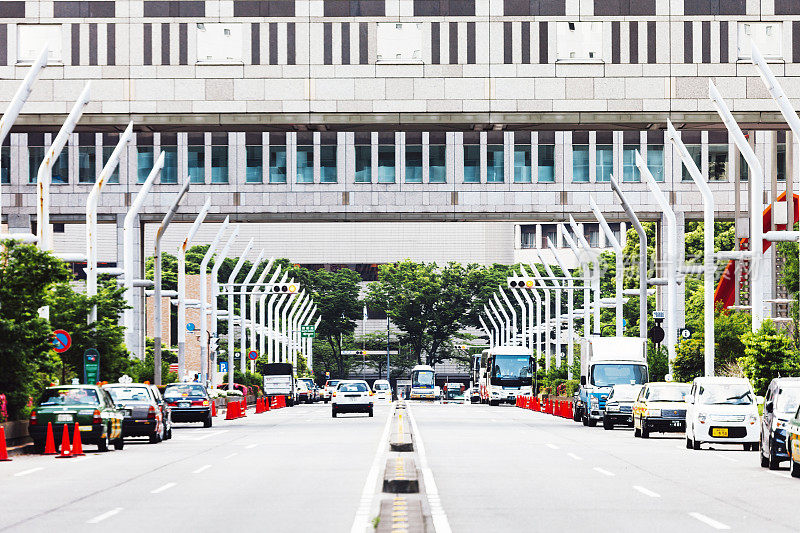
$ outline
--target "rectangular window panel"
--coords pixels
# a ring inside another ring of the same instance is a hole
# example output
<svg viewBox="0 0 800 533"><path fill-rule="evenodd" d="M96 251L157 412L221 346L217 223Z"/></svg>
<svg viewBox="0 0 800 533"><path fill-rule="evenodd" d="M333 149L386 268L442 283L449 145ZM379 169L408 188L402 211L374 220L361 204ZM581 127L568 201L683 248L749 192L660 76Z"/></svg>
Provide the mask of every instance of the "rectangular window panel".
<svg viewBox="0 0 800 533"><path fill-rule="evenodd" d="M744 157L740 152L740 159L739 163L740 173L740 181L744 182L748 181L749 173L749 167Z"/></svg>
<svg viewBox="0 0 800 533"><path fill-rule="evenodd" d="M709 181L726 181L728 176L728 144L710 144L708 147Z"/></svg>
<svg viewBox="0 0 800 533"><path fill-rule="evenodd" d="M95 146L78 146L78 179L79 183L94 183L96 179L96 162L95 158L96 148Z"/></svg>
<svg viewBox="0 0 800 533"><path fill-rule="evenodd" d="M262 183L263 165L263 147L259 145L250 145L246 147L246 183Z"/></svg>
<svg viewBox="0 0 800 533"><path fill-rule="evenodd" d="M228 146L211 146L211 183L228 183Z"/></svg>
<svg viewBox="0 0 800 533"><path fill-rule="evenodd" d="M640 149L639 145L623 145L623 182L640 182L641 179L639 170L635 163L635 157L636 151Z"/></svg>
<svg viewBox="0 0 800 533"><path fill-rule="evenodd" d="M372 175L372 156L371 145L357 145L355 148L355 183L371 183Z"/></svg>
<svg viewBox="0 0 800 533"><path fill-rule="evenodd" d="M779 143L777 147L777 181L785 181L786 177L786 143Z"/></svg>
<svg viewBox="0 0 800 533"><path fill-rule="evenodd" d="M555 174L555 168L554 145L538 145L538 175L538 182L550 183L554 182Z"/></svg>
<svg viewBox="0 0 800 533"><path fill-rule="evenodd" d="M648 145L647 150L647 165L650 172L657 182L664 182L664 149L663 145Z"/></svg>
<svg viewBox="0 0 800 533"><path fill-rule="evenodd" d="M296 150L297 157L296 158L297 163L296 168L296 183L313 183L314 179L313 156L313 146L298 146Z"/></svg>
<svg viewBox="0 0 800 533"><path fill-rule="evenodd" d="M152 146L137 146L137 183L144 183L154 164L154 150ZM167 155L166 149L169 147L162 147L165 157L165 163L160 174L160 183L171 183L166 181L168 172L166 161ZM177 181L177 172L175 169L175 177Z"/></svg>
<svg viewBox="0 0 800 533"><path fill-rule="evenodd" d="M429 145L429 183L446 183L446 145Z"/></svg>
<svg viewBox="0 0 800 533"><path fill-rule="evenodd" d="M406 145L405 156L405 179L406 183L422 183L422 145Z"/></svg>
<svg viewBox="0 0 800 533"><path fill-rule="evenodd" d="M52 169L52 184L67 184L69 181L69 161L68 148L66 145L53 164Z"/></svg>
<svg viewBox="0 0 800 533"><path fill-rule="evenodd" d="M0 149L0 182L6 184L10 183L10 147L5 146Z"/></svg>
<svg viewBox="0 0 800 533"><path fill-rule="evenodd" d="M738 58L741 60L749 60L751 57L750 41L754 42L765 59L783 59L782 48L782 37L781 33L782 23L776 21L774 22L740 22L738 25Z"/></svg>
<svg viewBox="0 0 800 533"><path fill-rule="evenodd" d="M686 147L690 155L699 169L702 169L701 158L702 153L701 150L701 145L697 144L687 144ZM685 165L683 165L680 158L678 158L678 163L681 164L682 174L682 181L693 181Z"/></svg>
<svg viewBox="0 0 800 533"><path fill-rule="evenodd" d="M595 180L598 182L608 182L613 171L613 149L612 145L597 145L596 150L596 175Z"/></svg>
<svg viewBox="0 0 800 533"><path fill-rule="evenodd" d="M223 63L240 63L243 59L243 25L235 23L206 23L197 23L197 58L198 62L214 64Z"/></svg>
<svg viewBox="0 0 800 533"><path fill-rule="evenodd" d="M37 180L38 169L44 159L45 149L44 147L36 146L28 146L28 154L29 182L31 184L35 184Z"/></svg>
<svg viewBox="0 0 800 533"><path fill-rule="evenodd" d="M408 22L403 23L389 22L377 22L376 27L377 55L377 62L389 64L422 63L422 23Z"/></svg>
<svg viewBox="0 0 800 533"><path fill-rule="evenodd" d="M324 145L320 147L320 179L321 183L337 183L337 145Z"/></svg>
<svg viewBox="0 0 800 533"><path fill-rule="evenodd" d="M118 162L108 180L108 183L119 183L120 177L120 167L121 161ZM103 166L107 163L111 156L114 150L115 146L104 146L102 150L103 160Z"/></svg>
<svg viewBox="0 0 800 533"><path fill-rule="evenodd" d="M481 183L480 168L480 145L464 145L464 183Z"/></svg>
<svg viewBox="0 0 800 533"><path fill-rule="evenodd" d="M526 145L515 146L514 155L514 181L517 183L532 183L532 173L531 146Z"/></svg>
<svg viewBox="0 0 800 533"><path fill-rule="evenodd" d="M269 161L269 183L287 183L287 171L286 150L286 146L270 146Z"/></svg>
<svg viewBox="0 0 800 533"><path fill-rule="evenodd" d="M578 182L585 183L590 181L589 168L589 145L573 145L572 153L573 155L573 182Z"/></svg>
<svg viewBox="0 0 800 533"><path fill-rule="evenodd" d="M378 183L395 183L395 147L392 145L380 145L378 148Z"/></svg>
<svg viewBox="0 0 800 533"><path fill-rule="evenodd" d="M188 154L188 172L190 183L202 184L205 183L205 146L191 145L187 148Z"/></svg>
<svg viewBox="0 0 800 533"><path fill-rule="evenodd" d="M556 48L558 61L591 62L600 60L602 56L603 32L603 22L599 21L592 22L556 22L557 33Z"/></svg>
<svg viewBox="0 0 800 533"><path fill-rule="evenodd" d="M504 180L504 149L503 145L487 145L487 183L502 183Z"/></svg>
<svg viewBox="0 0 800 533"><path fill-rule="evenodd" d="M17 62L26 63L36 61L43 48L43 44L48 42L48 64L57 63L62 61L62 25L58 24L19 24L17 28Z"/></svg>

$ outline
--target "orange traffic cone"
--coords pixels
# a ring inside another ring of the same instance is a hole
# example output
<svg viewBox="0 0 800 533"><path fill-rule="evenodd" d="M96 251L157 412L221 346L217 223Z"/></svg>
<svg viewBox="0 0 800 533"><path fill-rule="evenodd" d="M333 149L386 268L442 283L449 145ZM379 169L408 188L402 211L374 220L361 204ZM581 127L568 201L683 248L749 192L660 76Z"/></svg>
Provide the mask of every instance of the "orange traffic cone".
<svg viewBox="0 0 800 533"><path fill-rule="evenodd" d="M211 416L213 417L217 417L217 412L216 403L213 399L212 401L211 408Z"/></svg>
<svg viewBox="0 0 800 533"><path fill-rule="evenodd" d="M264 397L264 411L266 412L270 411L270 401L269 397Z"/></svg>
<svg viewBox="0 0 800 533"><path fill-rule="evenodd" d="M5 436L4 429L2 425L0 425L0 462L6 461L10 461L12 459L9 459L6 446L6 441Z"/></svg>
<svg viewBox="0 0 800 533"><path fill-rule="evenodd" d="M236 418L235 413L235 408L237 404L236 402L229 402L226 407L226 416L225 420L232 420Z"/></svg>
<svg viewBox="0 0 800 533"><path fill-rule="evenodd" d="M72 451L72 456L83 456L85 455L82 449L82 445L79 426L76 422L75 427L73 434Z"/></svg>
<svg viewBox="0 0 800 533"><path fill-rule="evenodd" d="M63 426L62 437L62 441L60 449L60 453L56 458L71 458L72 456L70 448L69 434L67 425L66 424Z"/></svg>
<svg viewBox="0 0 800 533"><path fill-rule="evenodd" d="M52 423L48 422L47 430L46 435L46 440L45 449L43 455L56 455L53 432Z"/></svg>
<svg viewBox="0 0 800 533"><path fill-rule="evenodd" d="M260 398L258 398L256 399L255 410L255 414L260 414L261 412L261 402Z"/></svg>
<svg viewBox="0 0 800 533"><path fill-rule="evenodd" d="M244 400L241 400L241 417L246 417L246 410L247 408L246 399L242 399Z"/></svg>

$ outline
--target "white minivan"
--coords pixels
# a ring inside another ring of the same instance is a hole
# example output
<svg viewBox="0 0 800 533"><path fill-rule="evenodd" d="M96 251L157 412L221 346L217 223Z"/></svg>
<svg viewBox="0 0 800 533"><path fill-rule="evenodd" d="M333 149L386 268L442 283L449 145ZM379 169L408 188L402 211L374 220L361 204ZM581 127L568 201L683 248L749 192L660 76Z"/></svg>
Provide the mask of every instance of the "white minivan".
<svg viewBox="0 0 800 533"><path fill-rule="evenodd" d="M745 451L757 450L760 434L758 404L763 402L763 398L756 396L749 381L745 378L725 377L702 377L694 379L687 401L686 428L686 448L698 450L702 443L742 444Z"/></svg>
<svg viewBox="0 0 800 533"><path fill-rule="evenodd" d="M373 390L376 400L391 402L392 400L392 391L390 383L388 380L376 380L373 384Z"/></svg>

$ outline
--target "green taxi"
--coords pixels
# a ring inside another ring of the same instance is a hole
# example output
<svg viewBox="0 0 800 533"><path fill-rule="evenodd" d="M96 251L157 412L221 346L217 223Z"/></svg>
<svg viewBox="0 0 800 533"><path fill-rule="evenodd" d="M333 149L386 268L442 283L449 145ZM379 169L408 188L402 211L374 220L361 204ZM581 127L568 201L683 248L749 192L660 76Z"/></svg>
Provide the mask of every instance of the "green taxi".
<svg viewBox="0 0 800 533"><path fill-rule="evenodd" d="M792 477L800 478L800 407L786 426L787 439L786 437L786 447L790 461L790 472Z"/></svg>
<svg viewBox="0 0 800 533"><path fill-rule="evenodd" d="M110 442L117 450L123 449L124 443L122 431L123 412L117 408L107 391L96 385L62 385L49 387L44 391L35 409L31 413L29 423L29 433L34 442L35 449L41 453L45 447L48 423L52 423L55 445L59 446L61 442L63 427L67 426L71 443L74 435L74 425L78 423L82 444L95 444L101 452L107 451Z"/></svg>

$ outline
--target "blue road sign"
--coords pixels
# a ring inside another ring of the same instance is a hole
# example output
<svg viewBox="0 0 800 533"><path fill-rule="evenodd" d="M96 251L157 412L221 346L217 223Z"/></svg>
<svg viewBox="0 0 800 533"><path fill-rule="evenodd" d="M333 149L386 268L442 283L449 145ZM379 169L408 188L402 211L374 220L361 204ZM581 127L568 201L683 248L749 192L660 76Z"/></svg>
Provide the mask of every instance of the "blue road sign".
<svg viewBox="0 0 800 533"><path fill-rule="evenodd" d="M219 372L227 372L228 370L228 365L227 361L220 361L219 363L218 361L219 368Z"/></svg>
<svg viewBox="0 0 800 533"><path fill-rule="evenodd" d="M186 327L187 331L192 332L195 330L195 324L190 322L186 324Z"/></svg>

